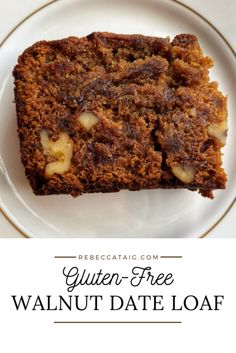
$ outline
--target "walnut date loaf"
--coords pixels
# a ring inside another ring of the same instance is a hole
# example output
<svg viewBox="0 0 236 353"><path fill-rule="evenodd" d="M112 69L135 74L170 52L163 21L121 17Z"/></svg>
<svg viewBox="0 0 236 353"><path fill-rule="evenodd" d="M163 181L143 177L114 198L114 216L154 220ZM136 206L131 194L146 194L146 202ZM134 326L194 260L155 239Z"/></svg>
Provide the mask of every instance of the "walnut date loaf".
<svg viewBox="0 0 236 353"><path fill-rule="evenodd" d="M213 198L212 190L225 188L226 175L222 167L221 148L225 143L227 132L227 100L218 89L218 84L209 80L209 71L213 64L212 59L203 55L196 36L189 34L180 34L173 39L152 37L140 35L122 35L98 32L82 38L70 37L62 40L37 42L21 55L13 72L15 80L15 98L21 155L26 175L35 194L39 195L58 194L69 194L76 196L83 193L96 192L112 192L124 189L134 190L158 188L184 188L198 191L204 196Z"/></svg>

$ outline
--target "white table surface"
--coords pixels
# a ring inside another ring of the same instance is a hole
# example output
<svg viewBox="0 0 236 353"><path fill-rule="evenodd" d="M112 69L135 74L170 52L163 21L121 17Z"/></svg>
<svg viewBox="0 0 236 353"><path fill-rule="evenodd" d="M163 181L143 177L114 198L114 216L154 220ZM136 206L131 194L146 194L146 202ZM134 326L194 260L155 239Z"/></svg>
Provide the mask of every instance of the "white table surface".
<svg viewBox="0 0 236 353"><path fill-rule="evenodd" d="M192 7L213 23L226 38L234 48L236 51L236 24L235 20L236 16L236 0L184 0L182 2ZM44 0L0 0L0 41L9 33L11 29L31 12L50 1ZM207 236L211 238L236 237L236 204L227 215L213 231ZM23 237L6 219L0 211L0 237Z"/></svg>

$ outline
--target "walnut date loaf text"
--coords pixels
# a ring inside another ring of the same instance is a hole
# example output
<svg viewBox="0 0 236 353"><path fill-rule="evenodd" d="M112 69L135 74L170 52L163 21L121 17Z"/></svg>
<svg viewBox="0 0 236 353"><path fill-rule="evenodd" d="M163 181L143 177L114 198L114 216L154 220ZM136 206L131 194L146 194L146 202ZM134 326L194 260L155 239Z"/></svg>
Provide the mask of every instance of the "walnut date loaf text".
<svg viewBox="0 0 236 353"><path fill-rule="evenodd" d="M61 194L69 194L76 196L83 193L96 192L113 192L122 189L136 190L158 188L185 188L191 190L197 190L204 196L213 197L212 190L225 188L226 175L222 167L221 148L225 143L227 131L227 100L218 89L218 84L209 80L208 71L214 62L208 57L204 56L196 37L190 34L179 34L171 41L167 38L159 38L140 35L121 35L109 33L94 33L84 38L71 37L62 40L38 42L26 50L19 58L13 73L15 80L15 97L21 155L26 175L36 195Z"/></svg>

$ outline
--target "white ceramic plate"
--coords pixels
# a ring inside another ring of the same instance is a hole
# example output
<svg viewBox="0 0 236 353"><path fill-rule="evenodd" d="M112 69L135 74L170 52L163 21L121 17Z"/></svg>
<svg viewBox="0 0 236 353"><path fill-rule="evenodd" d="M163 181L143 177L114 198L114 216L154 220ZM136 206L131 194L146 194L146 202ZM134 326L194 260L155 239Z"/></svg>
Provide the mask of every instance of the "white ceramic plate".
<svg viewBox="0 0 236 353"><path fill-rule="evenodd" d="M1 47L0 56L0 199L1 208L18 229L26 235L34 237L91 237L95 236L114 237L198 237L208 233L227 211L234 201L236 193L235 145L236 137L236 97L235 93L236 71L235 57L231 49L215 29L197 14L179 3L169 0L67 0L56 1L36 12L14 30ZM80 36L86 35L94 31L107 31L119 33L137 33L156 36L173 36L179 33L193 33L197 35L205 53L215 58L215 66L211 73L211 77L219 82L221 90L229 96L229 135L224 154L224 166L228 174L227 190L215 192L215 200L208 200L195 193L183 190L155 190L134 192L122 191L118 193L85 195L76 199L69 196L34 197L25 177L19 154L19 146L16 131L16 122L15 107L13 103L13 82L11 73L20 53L36 41L63 38L71 35Z"/></svg>

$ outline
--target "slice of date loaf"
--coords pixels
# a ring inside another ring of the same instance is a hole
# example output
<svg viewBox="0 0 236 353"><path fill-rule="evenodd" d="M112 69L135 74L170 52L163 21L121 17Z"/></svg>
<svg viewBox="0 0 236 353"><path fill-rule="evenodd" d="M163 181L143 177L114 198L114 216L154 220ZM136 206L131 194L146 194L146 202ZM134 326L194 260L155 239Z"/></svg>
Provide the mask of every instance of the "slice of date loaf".
<svg viewBox="0 0 236 353"><path fill-rule="evenodd" d="M41 41L28 48L19 58L13 73L15 80L15 97L21 155L26 175L36 195L59 194L64 193L76 196L82 193L95 192L111 192L123 189L135 190L157 188L186 188L190 190L197 190L204 196L213 197L212 190L225 188L226 175L222 167L221 148L225 143L227 131L227 100L218 89L218 84L209 80L208 70L214 62L208 57L204 56L196 37L190 34L177 35L172 42L167 38L159 38L140 35L120 35L109 33L94 33L84 38L70 37L66 39L54 41Z"/></svg>

